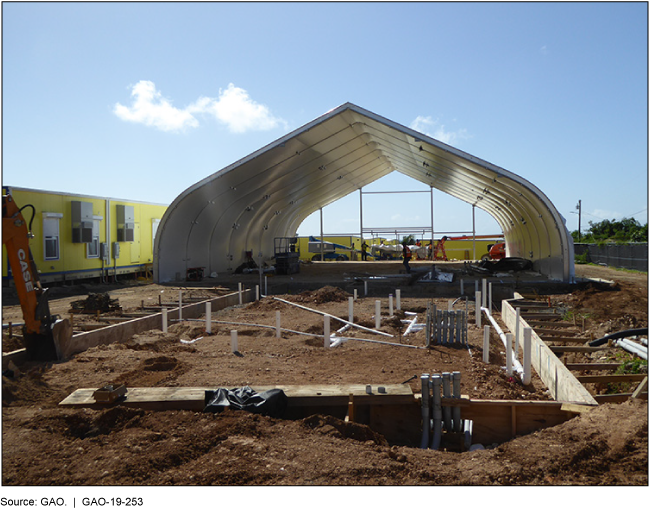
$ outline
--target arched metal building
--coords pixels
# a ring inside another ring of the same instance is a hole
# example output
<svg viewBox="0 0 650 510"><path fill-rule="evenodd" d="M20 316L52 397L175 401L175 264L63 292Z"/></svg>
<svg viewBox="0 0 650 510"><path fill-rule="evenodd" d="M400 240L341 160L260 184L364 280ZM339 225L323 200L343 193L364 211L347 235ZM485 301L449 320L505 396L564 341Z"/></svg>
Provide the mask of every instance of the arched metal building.
<svg viewBox="0 0 650 510"><path fill-rule="evenodd" d="M252 252L256 260L273 258L275 237L292 237L303 220L316 211L394 171L398 171L423 183L482 209L494 217L505 235L507 256L532 259L534 269L554 280L569 282L574 281L574 256L573 241L562 217L548 198L530 182L515 174L350 103L346 103L190 187L179 195L166 211L158 228L154 249L154 280L160 282L184 279L187 268L204 267L207 274L229 272L244 262L246 251Z"/></svg>

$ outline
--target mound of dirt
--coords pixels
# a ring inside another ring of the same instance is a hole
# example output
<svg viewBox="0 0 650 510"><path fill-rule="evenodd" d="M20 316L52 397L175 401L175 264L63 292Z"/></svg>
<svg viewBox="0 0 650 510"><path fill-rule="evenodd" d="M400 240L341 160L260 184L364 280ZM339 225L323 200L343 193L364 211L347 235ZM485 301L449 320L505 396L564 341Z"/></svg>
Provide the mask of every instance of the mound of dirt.
<svg viewBox="0 0 650 510"><path fill-rule="evenodd" d="M298 303L323 304L323 303L347 301L350 296L350 294L338 287L326 286L314 291L305 291L295 296L290 297L289 300Z"/></svg>

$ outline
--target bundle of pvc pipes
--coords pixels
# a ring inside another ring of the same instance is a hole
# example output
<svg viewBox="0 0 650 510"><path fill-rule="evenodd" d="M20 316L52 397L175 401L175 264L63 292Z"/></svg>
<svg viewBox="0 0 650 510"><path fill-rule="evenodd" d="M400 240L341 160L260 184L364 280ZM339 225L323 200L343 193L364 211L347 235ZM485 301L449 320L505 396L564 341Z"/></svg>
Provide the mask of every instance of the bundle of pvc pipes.
<svg viewBox="0 0 650 510"><path fill-rule="evenodd" d="M615 345L622 348L628 352L636 355L645 360L649 359L648 358L648 348L645 346L639 344L628 339L621 339L615 341Z"/></svg>
<svg viewBox="0 0 650 510"><path fill-rule="evenodd" d="M443 426L446 431L460 433L465 431L465 439L467 447L469 429L469 444L471 444L471 423L468 430L467 420L462 420L460 406L442 406L441 390L444 398L460 398L460 372L445 372L441 374L422 374L421 378L422 396L422 428L421 449L429 448L437 450L440 446Z"/></svg>
<svg viewBox="0 0 650 510"><path fill-rule="evenodd" d="M437 310L434 304L432 312L428 314L428 318L431 322L429 330L431 337L435 344L454 344L467 345L467 329L466 312L462 310L456 311L447 311Z"/></svg>

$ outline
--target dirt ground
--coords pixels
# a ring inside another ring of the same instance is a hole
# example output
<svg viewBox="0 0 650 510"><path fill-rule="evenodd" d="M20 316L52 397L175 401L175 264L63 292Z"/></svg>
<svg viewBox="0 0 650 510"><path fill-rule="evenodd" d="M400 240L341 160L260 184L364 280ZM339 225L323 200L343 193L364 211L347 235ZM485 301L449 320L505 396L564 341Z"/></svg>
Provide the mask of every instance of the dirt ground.
<svg viewBox="0 0 650 510"><path fill-rule="evenodd" d="M94 347L61 363L25 363L10 378L3 373L2 482L4 486L243 485L480 485L648 485L647 401L631 400L618 404L603 404L564 423L472 452L422 450L412 445L392 445L365 425L353 424L323 414L292 421L229 410L216 414L187 411L147 411L117 406L101 410L62 408L57 404L76 389L123 383L128 387L225 387L315 384L408 384L418 393L420 373L462 372L461 392L471 398L549 400L548 392L536 375L527 387L516 377L505 377L503 347L498 337L492 337L489 366L482 362L482 332L470 321L468 329L469 349L439 346L428 350L353 341L325 350L321 338L285 332L276 340L274 329L216 323L208 336L202 323L186 321L172 325L167 333L154 329L117 344ZM615 281L614 288L595 285L578 291L541 297L576 322L575 331L587 341L623 329L647 327L647 275L593 266L576 266L576 275ZM78 286L56 290L50 302L51 311L69 317L70 302L84 298L90 292L109 292L125 312L177 298L178 288L137 282L118 286ZM212 313L215 320L275 326L276 310L281 312L282 328L323 335L323 316L268 298ZM401 311L388 318L388 299L382 299L382 331L392 334L391 342L424 347L424 331L404 336L403 311L416 312L422 324L429 298L403 297ZM336 286L278 297L347 319L349 294ZM373 329L375 298L357 299L354 322ZM22 321L22 314L10 292L3 295L3 323ZM227 290L219 285L202 289L185 289L183 298L221 295ZM614 348L590 355L593 359L632 362ZM6 330L3 334L3 353L21 347L18 338L9 339ZM238 330L239 354L231 353L230 330ZM358 330L345 333L358 338L387 339ZM75 323L94 323L96 318L75 315ZM567 361L581 361L586 355L568 355ZM437 307L446 307L448 299L436 298ZM332 332L343 324L332 321Z"/></svg>

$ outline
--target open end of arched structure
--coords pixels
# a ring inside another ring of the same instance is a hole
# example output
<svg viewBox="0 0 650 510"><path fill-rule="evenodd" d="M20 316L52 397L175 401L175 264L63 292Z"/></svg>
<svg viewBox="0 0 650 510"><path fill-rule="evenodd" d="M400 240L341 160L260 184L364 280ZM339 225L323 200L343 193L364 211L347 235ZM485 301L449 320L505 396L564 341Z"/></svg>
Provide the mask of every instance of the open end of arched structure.
<svg viewBox="0 0 650 510"><path fill-rule="evenodd" d="M246 252L250 250L256 260L273 258L275 237L292 237L304 219L314 212L394 171L399 172L479 208L493 216L505 234L507 256L531 259L536 270L552 279L568 282L574 279L573 242L562 217L544 194L528 181L503 169L350 103L346 103L235 163L209 176L181 193L168 208L158 228L154 250L154 278L158 283L184 278L187 267L204 267L207 274L229 272L244 262Z"/></svg>

